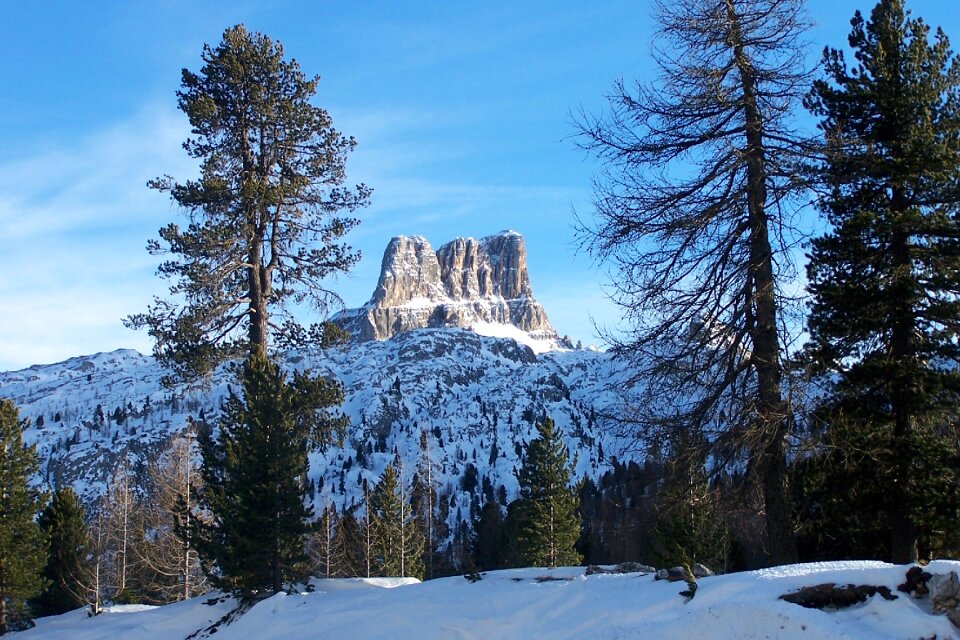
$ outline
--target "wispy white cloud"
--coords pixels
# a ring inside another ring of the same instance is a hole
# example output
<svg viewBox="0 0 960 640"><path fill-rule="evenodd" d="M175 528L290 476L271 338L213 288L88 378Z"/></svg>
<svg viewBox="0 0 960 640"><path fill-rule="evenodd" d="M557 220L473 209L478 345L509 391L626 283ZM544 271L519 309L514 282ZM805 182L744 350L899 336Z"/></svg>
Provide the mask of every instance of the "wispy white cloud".
<svg viewBox="0 0 960 640"><path fill-rule="evenodd" d="M17 369L33 364L57 362L72 356L122 348L132 348L149 353L151 346L148 337L144 334L131 331L123 327L121 319L130 313L144 307L144 297L134 284L127 283L118 287L112 287L109 295L104 295L104 288L98 284L62 287L56 291L26 292L12 298L5 291L0 296L0 315L3 319L4 329L0 333L0 370Z"/></svg>
<svg viewBox="0 0 960 640"><path fill-rule="evenodd" d="M145 181L162 173L187 174L192 171L179 145L188 133L185 121L174 112L150 105L127 120L64 144L0 166L0 303L0 368L16 368L42 361L58 360L90 351L109 350L125 346L149 350L146 337L123 329L120 318L145 308L154 293L162 291L164 285L153 277L157 260L145 252L144 244L170 215L170 206L165 197L149 191Z"/></svg>
<svg viewBox="0 0 960 640"><path fill-rule="evenodd" d="M4 229L5 241L23 241L58 233L134 225L142 218L164 210L163 199L146 188L146 181L162 173L187 173L191 170L179 143L189 134L185 120L174 111L151 106L126 121L71 142L60 148L42 150L34 155L0 165L0 224Z"/></svg>

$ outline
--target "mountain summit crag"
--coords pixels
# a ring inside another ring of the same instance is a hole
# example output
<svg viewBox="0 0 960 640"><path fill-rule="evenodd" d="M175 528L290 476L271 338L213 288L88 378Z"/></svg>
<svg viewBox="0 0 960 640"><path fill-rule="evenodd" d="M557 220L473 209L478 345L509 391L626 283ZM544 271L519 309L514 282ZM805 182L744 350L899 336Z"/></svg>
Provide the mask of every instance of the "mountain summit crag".
<svg viewBox="0 0 960 640"><path fill-rule="evenodd" d="M515 231L505 231L482 239L458 238L434 251L426 238L399 236L392 239L385 250L379 280L371 300L362 307L343 312L335 319L359 340L384 340L413 329L454 327L473 328L480 324L511 325L538 339L557 340L557 334L549 322L542 306L534 299L526 266L526 251L523 237Z"/></svg>

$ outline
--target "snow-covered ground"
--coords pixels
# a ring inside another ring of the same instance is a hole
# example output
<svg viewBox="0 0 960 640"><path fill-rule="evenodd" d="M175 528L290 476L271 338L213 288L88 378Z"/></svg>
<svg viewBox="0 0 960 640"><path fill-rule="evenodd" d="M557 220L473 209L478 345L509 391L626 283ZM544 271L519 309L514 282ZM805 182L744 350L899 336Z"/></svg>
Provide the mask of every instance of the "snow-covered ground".
<svg viewBox="0 0 960 640"><path fill-rule="evenodd" d="M18 635L26 640L144 639L156 640L213 637L217 640L283 638L497 639L518 638L637 639L678 640L729 638L791 640L960 638L947 618L929 613L929 603L900 594L894 602L875 596L860 605L837 611L806 609L777 598L801 587L827 583L886 586L893 590L904 580L906 567L874 562L838 562L789 566L701 579L695 598L687 603L679 594L686 585L654 580L652 575L630 574L585 576L582 568L511 570L485 573L481 581L470 583L461 576L424 582L398 579L353 579L316 581L313 592L294 595L281 594L260 602L229 624L220 624L212 634L208 628L235 609L235 601L210 595L158 608L116 607L93 619L80 611L39 620L36 628ZM960 570L960 562L935 561L926 569L936 574Z"/></svg>

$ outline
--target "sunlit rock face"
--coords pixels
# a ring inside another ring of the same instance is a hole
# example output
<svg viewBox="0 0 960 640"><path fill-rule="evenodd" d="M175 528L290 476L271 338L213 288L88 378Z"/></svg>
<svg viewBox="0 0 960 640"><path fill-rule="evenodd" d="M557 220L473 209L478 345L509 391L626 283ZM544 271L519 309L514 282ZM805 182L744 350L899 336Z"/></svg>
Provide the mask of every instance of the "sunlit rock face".
<svg viewBox="0 0 960 640"><path fill-rule="evenodd" d="M385 251L378 284L370 301L362 307L345 311L335 319L356 338L363 340L385 340L403 332L419 328L472 327L481 323L511 325L539 339L556 339L557 335L546 316L542 306L534 299L526 266L526 251L523 237L515 231L506 231L481 239L457 238L434 251L426 239L419 236L392 238Z"/></svg>

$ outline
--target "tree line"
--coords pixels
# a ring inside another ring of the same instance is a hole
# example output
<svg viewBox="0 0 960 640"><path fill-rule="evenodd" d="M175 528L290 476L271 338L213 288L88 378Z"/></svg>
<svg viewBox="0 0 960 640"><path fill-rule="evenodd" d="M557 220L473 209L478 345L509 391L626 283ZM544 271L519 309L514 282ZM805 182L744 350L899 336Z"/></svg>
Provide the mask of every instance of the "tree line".
<svg viewBox="0 0 960 640"><path fill-rule="evenodd" d="M282 463L271 467L249 450L220 450L241 466L212 475L210 453L202 453L203 467L197 466L197 449L212 446L207 425L197 425L173 439L149 467L147 480L137 479L126 461L119 463L104 493L89 515L71 487L57 488L50 497L31 487L30 478L39 470L35 450L21 441L26 425L10 400L0 401L0 450L6 453L0 498L5 525L0 542L0 632L28 627L33 616L54 615L84 606L96 616L105 603L168 603L200 595L214 587L249 599L295 587L306 588L311 578L405 576L419 579L512 566L577 564L581 558L575 547L581 529L566 447L548 417L538 425L539 436L527 444L525 461L518 473L521 496L507 507L507 520L495 498L484 506L473 529L449 532L441 518L427 450L409 479L399 457L386 467L375 486L363 485L363 500L340 513L330 504L315 515L309 504L306 457L296 462L267 450L265 455ZM230 491L210 485L227 475L236 485ZM246 403L258 395L247 387L244 415L257 410ZM289 452L304 451L292 439L280 444ZM286 484L279 488L263 486L280 475ZM247 371L254 379L264 372Z"/></svg>

